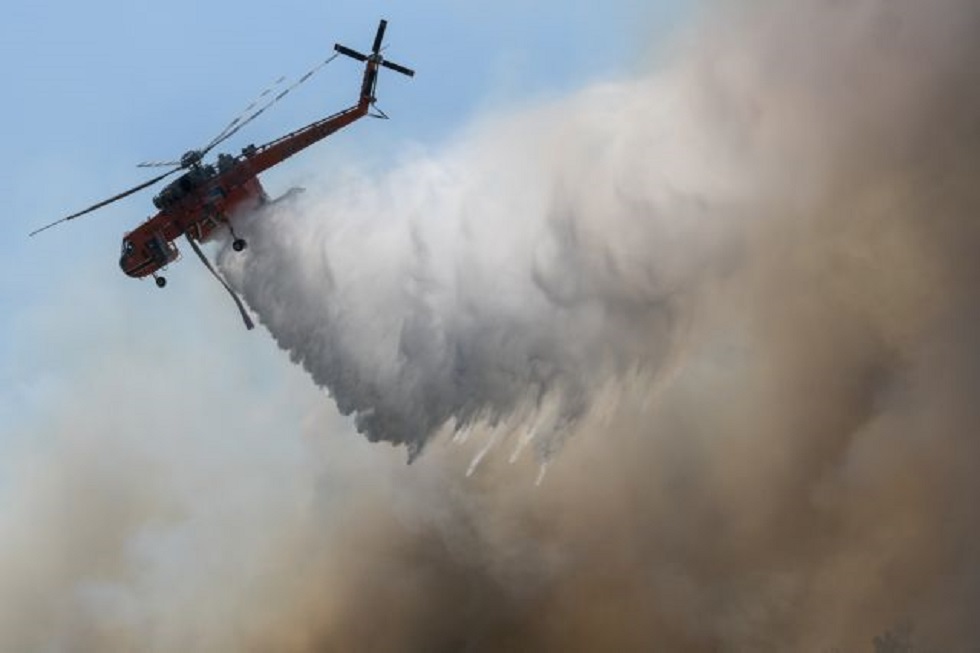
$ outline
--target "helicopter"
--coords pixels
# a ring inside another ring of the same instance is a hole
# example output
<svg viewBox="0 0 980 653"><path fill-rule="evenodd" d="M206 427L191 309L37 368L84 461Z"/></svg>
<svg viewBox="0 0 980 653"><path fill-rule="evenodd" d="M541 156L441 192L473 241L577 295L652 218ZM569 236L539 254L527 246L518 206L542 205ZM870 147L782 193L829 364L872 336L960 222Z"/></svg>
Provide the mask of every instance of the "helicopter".
<svg viewBox="0 0 980 653"><path fill-rule="evenodd" d="M164 288L167 282L161 271L179 258L179 251L174 241L183 236L205 266L232 296L248 329L255 327L239 297L211 265L198 244L209 241L223 226L231 234L233 251L242 252L248 244L235 233L233 224L236 218L271 203L258 178L259 174L365 116L388 117L375 106L378 74L381 66L413 78L414 70L387 60L382 54L382 45L388 21L381 19L369 55L338 44L334 45L334 54L254 112L249 113L255 102L203 147L185 152L178 161L143 163L140 167L170 167L168 171L140 184L31 232L32 236L61 223L78 218L152 186L178 172L184 172L152 198L157 213L123 237L119 265L126 275L136 278L154 277L157 287ZM248 145L237 155L219 154L214 164L203 163L205 156L297 86L339 55L345 55L365 64L358 103L260 146ZM371 113L372 106L379 113Z"/></svg>

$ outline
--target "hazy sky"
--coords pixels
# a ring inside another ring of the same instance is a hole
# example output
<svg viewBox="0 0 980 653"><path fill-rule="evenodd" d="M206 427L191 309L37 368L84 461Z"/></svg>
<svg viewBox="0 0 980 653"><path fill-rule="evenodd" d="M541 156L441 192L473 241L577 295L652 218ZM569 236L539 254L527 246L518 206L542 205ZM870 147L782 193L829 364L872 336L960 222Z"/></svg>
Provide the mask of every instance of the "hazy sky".
<svg viewBox="0 0 980 653"><path fill-rule="evenodd" d="M312 3L286 0L275 5L177 2L139 4L101 0L81 4L63 1L12 4L0 26L0 73L6 84L5 102L0 107L7 155L0 163L0 191L7 206L0 230L0 428L31 403L24 397L58 377L60 349L38 330L38 323L60 322L59 339L96 321L94 297L108 292L112 316L138 341L141 321L158 311L163 315L186 310L189 288L214 284L194 261L185 261L167 271L172 283L165 292L122 276L116 265L120 236L151 214L152 189L30 240L27 232L148 178L135 164L141 161L172 158L210 139L266 86L283 75L294 80L330 54L335 40L360 49L368 48L380 16L390 20L387 42L391 59L418 69L414 80L386 74L379 85L380 104L394 119L384 123L366 120L266 176L267 191L273 196L300 182L313 164L383 166L407 149L435 147L492 109L521 106L580 87L595 79L625 76L642 67L657 40L677 17L681 3L673 0L652 3L635 0L521 3L514 0L490 3L442 0L407 3L385 1ZM354 102L360 68L341 58L228 143L228 151L267 140ZM232 318L220 324L199 324L218 333L237 326Z"/></svg>

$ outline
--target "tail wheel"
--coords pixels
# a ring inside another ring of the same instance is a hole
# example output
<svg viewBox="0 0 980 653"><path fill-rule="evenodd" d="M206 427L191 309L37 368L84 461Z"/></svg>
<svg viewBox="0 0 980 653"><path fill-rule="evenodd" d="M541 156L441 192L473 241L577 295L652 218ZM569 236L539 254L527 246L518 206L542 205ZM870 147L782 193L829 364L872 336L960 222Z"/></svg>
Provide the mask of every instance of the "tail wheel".
<svg viewBox="0 0 980 653"><path fill-rule="evenodd" d="M243 251L247 246L246 240L240 238L236 238L232 244L234 251L239 252Z"/></svg>
<svg viewBox="0 0 980 653"><path fill-rule="evenodd" d="M167 282L166 278L161 276L157 276L155 279L155 282L158 288L163 288L166 286Z"/></svg>

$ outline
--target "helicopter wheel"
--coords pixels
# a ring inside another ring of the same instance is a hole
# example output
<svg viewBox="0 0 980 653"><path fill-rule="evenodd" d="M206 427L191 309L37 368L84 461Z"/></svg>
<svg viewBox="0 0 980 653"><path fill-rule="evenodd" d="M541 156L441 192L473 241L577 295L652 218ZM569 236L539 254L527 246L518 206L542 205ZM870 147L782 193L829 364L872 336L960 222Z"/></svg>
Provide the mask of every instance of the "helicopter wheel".
<svg viewBox="0 0 980 653"><path fill-rule="evenodd" d="M161 276L157 276L156 278L155 276L155 282L158 288L163 288L166 286L167 282L166 278Z"/></svg>
<svg viewBox="0 0 980 653"><path fill-rule="evenodd" d="M247 246L245 239L237 238L233 241L232 246L234 251L239 252L243 251Z"/></svg>

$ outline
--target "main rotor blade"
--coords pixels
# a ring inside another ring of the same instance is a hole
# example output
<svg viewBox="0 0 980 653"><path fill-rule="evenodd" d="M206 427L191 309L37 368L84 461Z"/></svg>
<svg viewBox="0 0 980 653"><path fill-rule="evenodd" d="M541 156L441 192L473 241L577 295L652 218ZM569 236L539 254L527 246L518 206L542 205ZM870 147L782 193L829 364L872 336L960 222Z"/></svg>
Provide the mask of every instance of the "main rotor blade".
<svg viewBox="0 0 980 653"><path fill-rule="evenodd" d="M406 67L385 60L381 62L382 66L411 77L414 77L415 71Z"/></svg>
<svg viewBox="0 0 980 653"><path fill-rule="evenodd" d="M268 96L288 78L283 75L265 89L237 116L232 120L213 138L203 147L198 150L191 150L197 154L191 164L199 162L213 149L234 135L245 126L257 118L273 105L280 101L299 86L307 81L321 69L334 60L339 54L333 54L308 71L297 80L274 96L256 109L262 100ZM175 162L153 162L143 163L138 167L154 167L162 165L175 165L184 168L189 167L188 162L183 160ZM363 56L356 52L350 51L354 55ZM344 47L337 45L338 50Z"/></svg>
<svg viewBox="0 0 980 653"><path fill-rule="evenodd" d="M140 163L135 167L144 168L167 167L180 166L180 161L150 161L148 162L143 162Z"/></svg>
<svg viewBox="0 0 980 653"><path fill-rule="evenodd" d="M237 130L249 114L256 106L278 86L286 80L286 76L280 76L277 80L264 89L255 99L232 120L226 125L224 129L209 141L201 151L205 153L227 138L232 133Z"/></svg>
<svg viewBox="0 0 980 653"><path fill-rule="evenodd" d="M362 62L367 60L367 56L362 54L361 53L340 44L335 44L334 49L338 52L342 54L346 55L355 59Z"/></svg>
<svg viewBox="0 0 980 653"><path fill-rule="evenodd" d="M76 218L96 210L155 184L162 180L166 177L180 170L180 168L176 168L136 186L93 205L83 210L70 215L42 227L30 233L29 236L33 236L56 225Z"/></svg>
<svg viewBox="0 0 980 653"><path fill-rule="evenodd" d="M380 19L379 25L373 44L372 51L374 54L378 54L380 50L384 35L387 25L387 21L384 19Z"/></svg>
<svg viewBox="0 0 980 653"><path fill-rule="evenodd" d="M279 101L286 97L289 93L308 80L321 69L337 58L338 54L334 54L303 75L289 86L281 91L246 118L236 118L223 133L206 145L200 152L201 158L218 145L228 139Z"/></svg>
<svg viewBox="0 0 980 653"><path fill-rule="evenodd" d="M201 149L202 156L237 130L245 118L259 103L262 99L268 95L279 85L286 80L286 76L281 76L267 87L246 107ZM137 167L144 168L164 167L179 166L183 167L181 161L148 161L137 164Z"/></svg>

